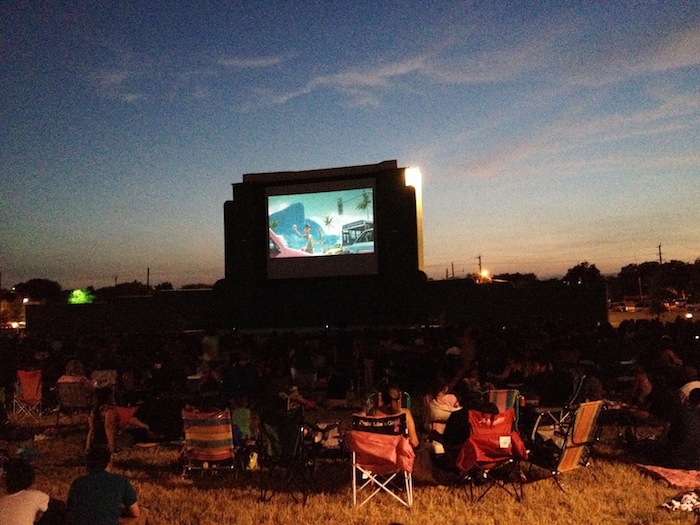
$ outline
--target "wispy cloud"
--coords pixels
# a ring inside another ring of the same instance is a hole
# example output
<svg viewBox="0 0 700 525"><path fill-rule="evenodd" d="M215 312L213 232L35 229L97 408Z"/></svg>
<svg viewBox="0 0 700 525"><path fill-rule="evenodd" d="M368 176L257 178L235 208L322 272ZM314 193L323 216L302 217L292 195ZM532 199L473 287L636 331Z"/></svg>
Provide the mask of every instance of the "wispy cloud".
<svg viewBox="0 0 700 525"><path fill-rule="evenodd" d="M128 103L132 103L145 98L145 94L133 88L141 75L137 70L125 68L117 69L105 69L94 74L95 81L98 95L104 98L115 100L119 100Z"/></svg>
<svg viewBox="0 0 700 525"><path fill-rule="evenodd" d="M549 116L533 119L515 113L502 116L496 128L490 127L489 132L495 143L473 140L471 144L480 144L479 149L482 153L473 153L473 157L465 162L465 171L472 177L495 177L508 176L542 168L542 164L569 159L578 159L588 167L612 165L614 156L608 153L613 150L627 167L643 166L661 168L659 164L649 163L653 159L662 159L667 166L690 167L700 159L700 153L680 156L669 137L677 137L680 141L694 133L700 125L700 92L669 80L661 84L653 84L635 93L635 105L622 105L612 112L607 101L608 91L592 90L584 95L578 93L561 102L561 110L548 112ZM648 145L639 152L626 156L631 143ZM531 131L525 135L518 131L525 128ZM592 158L591 151L602 152Z"/></svg>
<svg viewBox="0 0 700 525"><path fill-rule="evenodd" d="M105 89L118 88L133 74L129 71L125 70L105 70L98 72L97 77L100 86Z"/></svg>
<svg viewBox="0 0 700 525"><path fill-rule="evenodd" d="M579 66L571 70L570 82L575 85L596 86L619 83L634 77L647 74L700 66L700 23L675 32L670 32L655 40L651 37L646 35L628 41L626 45L618 44L613 41L601 44L604 50L582 57Z"/></svg>
<svg viewBox="0 0 700 525"><path fill-rule="evenodd" d="M624 45L617 45L613 39L604 40L594 47L579 45L585 29L578 29L573 22L560 22L530 28L515 38L494 39L493 35L465 34L464 39L450 38L429 45L429 50L393 60L371 58L364 64L357 64L303 79L305 66L291 60L297 55L288 53L257 56L224 56L208 61L212 75L236 75L237 81L245 81L244 71L280 68L286 86L293 87L276 90L270 82L263 88L247 87L248 92L256 94L257 100L248 100L247 107L282 105L319 91L340 93L351 107L376 107L394 90L414 89L409 86L442 85L501 85L522 80L527 80L549 85L554 89L579 86L594 88L622 82L650 72L661 72L700 65L700 24L666 35L656 42L641 35ZM132 54L122 69L117 68L101 71L97 75L100 88L108 97L121 98L124 90L128 91L131 100L145 96L125 87L140 82L144 87L144 92L157 96L158 90L173 91L159 84L175 75L167 69L175 66L168 63L142 59L143 64L134 63ZM202 101L210 91L201 79L188 95ZM198 72L202 66L193 62L185 71ZM318 65L310 61L310 70L318 70ZM182 77L183 67L178 63L178 74Z"/></svg>
<svg viewBox="0 0 700 525"><path fill-rule="evenodd" d="M374 90L385 90L391 87L397 79L413 74L419 73L425 68L426 56L416 57L389 63L383 63L373 67L364 67L352 68L332 74L318 75L312 78L304 85L297 89L272 95L270 101L275 104L284 104L294 99L311 93L319 89L329 89L338 91L345 94L351 98L354 105L378 105L378 98Z"/></svg>
<svg viewBox="0 0 700 525"><path fill-rule="evenodd" d="M438 84L477 85L529 80L561 87L568 86L598 87L614 83L619 83L646 73L672 70L700 65L700 24L664 36L656 41L643 33L623 46L613 39L603 40L593 47L581 45L584 29L578 28L573 21L532 28L516 39L493 42L483 42L478 39L464 43L452 38L424 53L390 62L355 66L329 74L314 76L300 87L271 95L268 102L283 104L321 89L334 90L354 99L363 99L375 106L389 89L397 87L399 81L410 77Z"/></svg>
<svg viewBox="0 0 700 525"><path fill-rule="evenodd" d="M281 65L286 58L283 56L268 56L266 57L251 57L247 58L235 57L223 58L218 60L216 64L229 68L238 68L242 69L255 68L266 68Z"/></svg>

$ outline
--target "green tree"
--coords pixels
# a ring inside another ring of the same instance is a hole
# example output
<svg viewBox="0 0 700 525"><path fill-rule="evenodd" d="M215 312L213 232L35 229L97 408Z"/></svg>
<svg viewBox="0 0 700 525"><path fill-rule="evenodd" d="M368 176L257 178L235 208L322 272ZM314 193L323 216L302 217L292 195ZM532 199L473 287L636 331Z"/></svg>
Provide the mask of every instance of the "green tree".
<svg viewBox="0 0 700 525"><path fill-rule="evenodd" d="M106 287L98 289L95 292L96 299L100 302L109 302L114 300L119 297L140 296L150 295L152 288L136 280L129 283L120 283L112 287Z"/></svg>
<svg viewBox="0 0 700 525"><path fill-rule="evenodd" d="M529 285L539 282L537 276L533 273L528 273L524 274L518 273L506 273L494 275L493 279L496 281L502 280L512 283L516 286Z"/></svg>
<svg viewBox="0 0 700 525"><path fill-rule="evenodd" d="M367 211L367 215L369 219L369 211L371 208L372 201L370 192L363 192L361 201L357 204L356 209L361 210Z"/></svg>
<svg viewBox="0 0 700 525"><path fill-rule="evenodd" d="M187 284L181 287L182 290L191 290L208 289L212 288L212 285L200 283L190 283L192 284Z"/></svg>
<svg viewBox="0 0 700 525"><path fill-rule="evenodd" d="M34 301L54 302L60 300L61 296L62 288L60 284L52 280L36 278L16 285L13 290L24 298Z"/></svg>
<svg viewBox="0 0 700 525"><path fill-rule="evenodd" d="M586 261L585 261L569 269L563 279L564 282L570 285L586 285L596 283L602 283L604 280L599 270L594 264L590 264Z"/></svg>

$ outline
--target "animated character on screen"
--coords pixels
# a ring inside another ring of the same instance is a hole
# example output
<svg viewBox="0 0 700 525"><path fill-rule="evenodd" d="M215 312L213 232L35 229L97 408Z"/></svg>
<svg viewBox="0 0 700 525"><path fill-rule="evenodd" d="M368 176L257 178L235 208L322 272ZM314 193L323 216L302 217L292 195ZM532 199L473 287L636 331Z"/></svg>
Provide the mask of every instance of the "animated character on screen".
<svg viewBox="0 0 700 525"><path fill-rule="evenodd" d="M306 240L306 245L303 251L312 254L314 251L314 244L323 244L322 240L316 241L313 238L311 234L311 227L307 223L304 227L304 233L300 233L295 223L293 226L293 228L296 234ZM319 230L319 236L321 235Z"/></svg>

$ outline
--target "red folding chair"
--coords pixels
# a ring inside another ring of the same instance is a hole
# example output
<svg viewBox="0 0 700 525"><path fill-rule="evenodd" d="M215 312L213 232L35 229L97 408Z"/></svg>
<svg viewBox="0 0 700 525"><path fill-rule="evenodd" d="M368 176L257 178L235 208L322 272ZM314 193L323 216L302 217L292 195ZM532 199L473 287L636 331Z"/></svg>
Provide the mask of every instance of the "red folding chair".
<svg viewBox="0 0 700 525"><path fill-rule="evenodd" d="M345 441L352 454L353 475L352 482L353 506L358 505L358 492L364 491L368 494L359 506L363 505L379 493L384 492L388 494L401 504L410 508L413 503L413 481L412 476L415 454L406 436L406 417L404 413L393 416L376 417L353 415L352 428ZM393 481L403 478L403 494L396 491Z"/></svg>
<svg viewBox="0 0 700 525"><path fill-rule="evenodd" d="M18 370L15 395L13 401L13 414L21 421L28 418L38 420L42 414L42 370Z"/></svg>
<svg viewBox="0 0 700 525"><path fill-rule="evenodd" d="M500 487L520 502L523 495L522 483L523 479L519 461L527 458L528 454L520 435L514 430L515 410L511 408L505 412L497 414L484 413L473 410L469 411L470 437L462 446L456 464L469 488L471 501L474 501L474 486L479 482L486 482L486 487L476 501L480 500L495 486Z"/></svg>

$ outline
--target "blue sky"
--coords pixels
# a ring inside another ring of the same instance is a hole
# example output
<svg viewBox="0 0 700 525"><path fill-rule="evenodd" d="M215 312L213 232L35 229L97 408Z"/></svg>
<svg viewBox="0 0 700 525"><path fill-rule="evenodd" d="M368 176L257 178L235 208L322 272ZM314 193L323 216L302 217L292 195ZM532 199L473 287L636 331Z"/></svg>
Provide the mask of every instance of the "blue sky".
<svg viewBox="0 0 700 525"><path fill-rule="evenodd" d="M532 272L542 278L560 276L579 262L588 261L607 273L617 273L623 265L658 260L658 244L665 260L693 261L700 256L700 2L581 2L273 2L41 2L9 0L0 6L0 266L4 288L37 276L56 280L65 288L146 279L146 268L151 268L151 283L212 283L224 275L223 204L243 173L315 169L397 160L400 166L419 166L423 173L425 260L428 276L443 277L453 262L457 276L477 271L477 255L491 272Z"/></svg>

